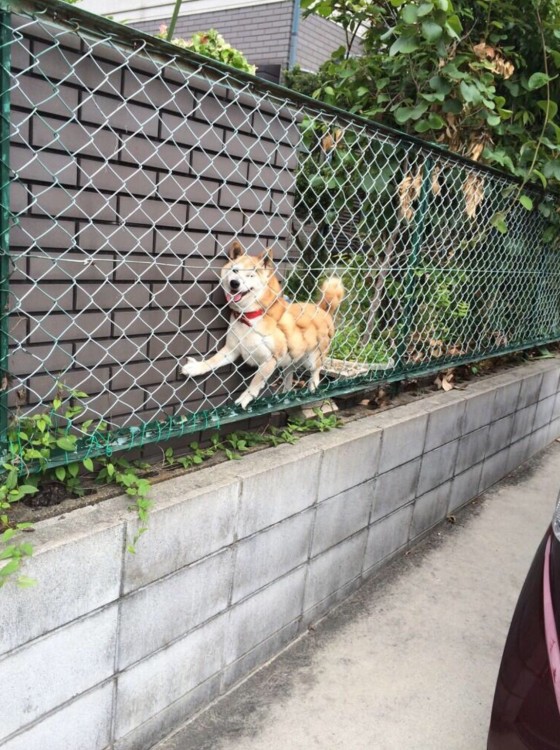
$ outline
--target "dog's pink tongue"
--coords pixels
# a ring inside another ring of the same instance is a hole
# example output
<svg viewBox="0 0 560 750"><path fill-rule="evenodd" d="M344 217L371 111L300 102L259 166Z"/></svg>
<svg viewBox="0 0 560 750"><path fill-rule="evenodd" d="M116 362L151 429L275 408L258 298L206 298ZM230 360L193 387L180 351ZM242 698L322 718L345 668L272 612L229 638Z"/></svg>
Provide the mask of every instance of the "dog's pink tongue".
<svg viewBox="0 0 560 750"><path fill-rule="evenodd" d="M239 293L235 295L231 295L227 293L226 294L226 298L228 302L232 302L236 303L240 301L243 295L242 293Z"/></svg>

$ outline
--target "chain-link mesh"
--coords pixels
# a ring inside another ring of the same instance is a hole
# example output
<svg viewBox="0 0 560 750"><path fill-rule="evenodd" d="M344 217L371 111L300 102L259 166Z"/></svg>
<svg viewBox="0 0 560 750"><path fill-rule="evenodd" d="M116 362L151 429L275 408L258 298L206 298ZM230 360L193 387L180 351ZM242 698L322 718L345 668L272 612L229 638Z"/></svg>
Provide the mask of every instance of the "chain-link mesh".
<svg viewBox="0 0 560 750"><path fill-rule="evenodd" d="M67 425L78 436L81 455L152 442L292 404L349 391L560 338L559 253L543 239L546 219L518 203L518 185L508 178L340 112L311 103L138 33L57 3L22 3L3 13L3 70L9 70L9 90L4 90L4 151L9 139L11 228L9 234L9 329L4 325L3 346L9 343L7 408L11 417L43 411L62 394L83 408ZM235 300L269 272L266 258L248 272L242 254L220 282L220 271L235 240L252 256L271 247L282 291L265 298L252 291L249 305ZM320 284L333 275L342 281L346 294L337 312L289 305L320 299ZM234 326L237 340L223 368L203 373L193 365L221 347ZM535 204L553 199L525 190ZM238 273L240 287L231 287L232 274Z"/></svg>

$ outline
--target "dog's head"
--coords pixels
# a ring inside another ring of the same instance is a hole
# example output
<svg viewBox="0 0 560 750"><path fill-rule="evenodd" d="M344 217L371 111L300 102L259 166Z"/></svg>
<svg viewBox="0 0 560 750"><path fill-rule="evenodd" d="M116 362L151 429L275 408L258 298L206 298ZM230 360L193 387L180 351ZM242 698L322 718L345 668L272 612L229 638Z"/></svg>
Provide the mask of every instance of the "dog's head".
<svg viewBox="0 0 560 750"><path fill-rule="evenodd" d="M274 274L272 251L268 249L257 256L249 256L238 241L233 241L228 254L229 260L221 270L221 284L229 306L241 312L245 312L269 306L280 293L280 285Z"/></svg>

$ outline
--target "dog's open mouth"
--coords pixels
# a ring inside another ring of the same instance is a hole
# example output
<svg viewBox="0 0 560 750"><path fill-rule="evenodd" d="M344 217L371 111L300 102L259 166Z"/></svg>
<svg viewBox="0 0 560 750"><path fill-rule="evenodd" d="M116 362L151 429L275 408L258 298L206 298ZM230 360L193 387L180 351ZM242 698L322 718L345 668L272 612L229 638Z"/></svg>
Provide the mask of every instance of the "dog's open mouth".
<svg viewBox="0 0 560 750"><path fill-rule="evenodd" d="M226 300L228 304L232 302L237 303L247 294L249 290L245 290L247 291L239 292L233 294L226 291L225 294Z"/></svg>

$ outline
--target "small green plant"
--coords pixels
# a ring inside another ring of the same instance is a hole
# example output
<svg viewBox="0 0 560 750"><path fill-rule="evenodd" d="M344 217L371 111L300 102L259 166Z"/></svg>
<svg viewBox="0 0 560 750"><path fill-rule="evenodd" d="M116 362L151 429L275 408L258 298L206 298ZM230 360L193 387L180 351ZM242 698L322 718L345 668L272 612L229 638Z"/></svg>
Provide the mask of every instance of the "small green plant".
<svg viewBox="0 0 560 750"><path fill-rule="evenodd" d="M188 40L181 38L172 38L172 43L184 49L189 49L196 53L223 63L230 66L254 75L256 71L256 67L248 62L243 53L236 49L226 42L222 35L214 29L196 33ZM163 24L160 28L160 33L156 35L158 38L167 39L167 26Z"/></svg>
<svg viewBox="0 0 560 750"><path fill-rule="evenodd" d="M151 484L145 472L154 468L146 462L130 461L125 457L102 456L88 457L53 467L49 463L62 457L71 457L78 447L78 437L70 431L78 431L75 421L85 410L77 401L88 396L82 392L69 390L60 385L58 391L49 409L41 413L13 420L8 432L8 456L2 465L4 473L0 482L0 588L10 580L14 580L21 586L31 586L35 581L19 574L23 560L33 554L32 544L14 539L18 534L32 529L32 523L11 523L10 514L13 504L26 497L44 492L47 485L55 484L62 489L65 496L82 496L86 491L84 480L93 479L95 485L114 485L122 489L134 504L140 525L127 547L129 552L135 553L138 540L148 529L149 513L154 503L148 497ZM237 430L221 438L216 432L205 447L194 441L189 444L188 454L176 456L171 446L164 451L163 466L169 468L179 466L186 470L198 467L220 452L227 460L238 460L253 447L295 443L304 433L329 430L340 426L341 422L334 414L324 415L320 409L315 409L313 417L307 419L291 417L285 427L272 427L261 433ZM108 428L106 423L88 420L78 425L81 432L105 432Z"/></svg>

